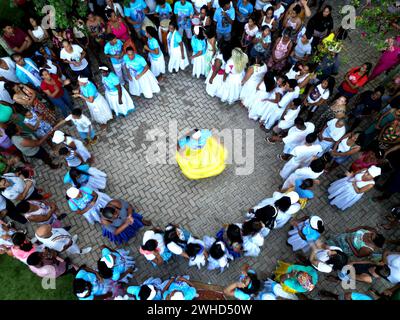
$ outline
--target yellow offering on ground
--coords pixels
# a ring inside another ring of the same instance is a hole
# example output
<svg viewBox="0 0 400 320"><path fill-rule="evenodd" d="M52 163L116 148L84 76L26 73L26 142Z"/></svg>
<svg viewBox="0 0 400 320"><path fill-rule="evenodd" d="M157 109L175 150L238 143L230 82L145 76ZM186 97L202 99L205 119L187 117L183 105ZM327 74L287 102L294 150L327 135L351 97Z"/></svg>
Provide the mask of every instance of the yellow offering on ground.
<svg viewBox="0 0 400 320"><path fill-rule="evenodd" d="M195 180L215 176L221 173L225 168L225 161L227 153L226 149L213 137L209 137L205 145L199 149L194 149L187 147L181 152L177 151L176 156L176 160L185 176L189 179Z"/></svg>

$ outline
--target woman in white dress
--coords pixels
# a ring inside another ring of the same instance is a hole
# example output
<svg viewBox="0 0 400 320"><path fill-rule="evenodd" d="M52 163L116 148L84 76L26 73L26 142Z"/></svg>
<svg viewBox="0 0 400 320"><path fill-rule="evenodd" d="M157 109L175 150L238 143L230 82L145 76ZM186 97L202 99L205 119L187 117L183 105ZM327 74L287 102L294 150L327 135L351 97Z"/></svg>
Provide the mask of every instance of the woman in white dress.
<svg viewBox="0 0 400 320"><path fill-rule="evenodd" d="M213 58L212 61L212 66L210 71L205 81L206 85L206 92L212 97L216 96L222 86L225 72L226 62L230 59L232 52L232 48L229 44L225 46L221 46L219 42L219 50Z"/></svg>
<svg viewBox="0 0 400 320"><path fill-rule="evenodd" d="M306 138L309 134L314 132L315 128L314 124L310 122L304 122L303 118L297 117L294 122L294 126L289 129L287 136L282 139L284 143L283 154L281 155L281 159L287 160L283 158L291 153L291 152L296 146L304 144Z"/></svg>
<svg viewBox="0 0 400 320"><path fill-rule="evenodd" d="M185 46L182 40L182 37L178 31L178 27L176 22L172 21L169 25L169 32L167 36L168 49L169 57L168 70L171 74L173 72L177 73L180 69L184 70L189 64L187 53Z"/></svg>
<svg viewBox="0 0 400 320"><path fill-rule="evenodd" d="M102 82L104 86L105 90L105 96L111 108L115 113L117 117L121 115L126 116L131 112L135 111L135 107L132 99L125 88L121 85L119 77L115 73L110 71L108 67L103 65L99 67L102 75Z"/></svg>
<svg viewBox="0 0 400 320"><path fill-rule="evenodd" d="M0 77L2 77L9 81L16 83L20 83L20 80L17 78L16 73L16 65L14 61L9 57L3 57L1 58L0 59Z"/></svg>
<svg viewBox="0 0 400 320"><path fill-rule="evenodd" d="M267 71L267 67L264 62L260 62L258 56L256 59L256 63L250 67L248 69L242 81L242 87L240 95L241 104L247 108L249 103L256 93L258 84L262 81Z"/></svg>
<svg viewBox="0 0 400 320"><path fill-rule="evenodd" d="M101 190L106 188L107 178L107 174L97 168L91 167L87 164L83 164L79 166L71 168L64 177L64 184L69 184L74 187L79 188L83 186L87 187L95 191Z"/></svg>
<svg viewBox="0 0 400 320"><path fill-rule="evenodd" d="M131 95L139 96L142 94L146 99L152 98L154 93L160 93L160 88L158 82L154 75L151 71L144 58L136 53L131 46L126 49L126 53L123 58L123 62L129 82L129 91Z"/></svg>
<svg viewBox="0 0 400 320"><path fill-rule="evenodd" d="M324 126L319 134L319 138L318 142L321 146L323 151L318 155L321 156L327 152L331 150L335 143L341 139L346 133L346 129L344 120L333 118L335 119L329 120L325 126Z"/></svg>
<svg viewBox="0 0 400 320"><path fill-rule="evenodd" d="M242 80L244 76L244 70L248 62L248 56L239 48L235 48L232 52L232 57L228 60L225 68L225 72L223 82L221 89L217 95L221 100L223 102L227 102L228 104L232 104L238 100L239 100L240 93L242 88Z"/></svg>
<svg viewBox="0 0 400 320"><path fill-rule="evenodd" d="M372 189L375 183L374 178L381 174L381 169L376 166L372 166L368 169L364 169L360 171L352 173L346 173L346 177L338 180L332 183L328 189L330 204L335 206L343 211L350 207L360 200L364 193Z"/></svg>
<svg viewBox="0 0 400 320"><path fill-rule="evenodd" d="M253 120L258 121L261 116L264 112L264 107L266 99L272 99L275 95L276 82L274 77L268 73L266 73L263 78L256 87L256 91L254 95L247 100L245 105L248 109L249 113L249 118Z"/></svg>
<svg viewBox="0 0 400 320"><path fill-rule="evenodd" d="M93 161L92 156L88 150L84 145L83 142L76 138L74 138L68 135L65 135L62 131L56 130L53 135L52 142L55 144L63 144L67 147L77 152L84 163Z"/></svg>
<svg viewBox="0 0 400 320"><path fill-rule="evenodd" d="M292 228L288 233L288 238L287 243L292 246L293 251L297 251L302 250L305 255L316 242L324 231L325 230L323 220L318 216L313 216L309 217L305 216L299 219L295 219L291 221Z"/></svg>
<svg viewBox="0 0 400 320"><path fill-rule="evenodd" d="M264 238L261 234L262 229L264 228L264 224L256 219L251 219L251 220L244 222L242 228L243 242L243 246L244 256L256 257L260 254L262 245L264 244Z"/></svg>
<svg viewBox="0 0 400 320"><path fill-rule="evenodd" d="M207 261L208 263L207 270L213 270L218 269L222 272L229 267L229 261L233 260L233 256L229 253L227 247L223 241L217 241L212 237L205 236L203 240L209 253Z"/></svg>
<svg viewBox="0 0 400 320"><path fill-rule="evenodd" d="M90 81L86 78L78 76L78 82L80 89L74 91L73 97L80 98L86 102L92 118L95 122L99 123L102 129L105 130L107 126L107 122L113 118L110 107L108 103L104 97L98 91L95 85Z"/></svg>
<svg viewBox="0 0 400 320"><path fill-rule="evenodd" d="M201 76L206 76L205 72L206 66L205 56L207 49L207 44L205 36L203 30L200 26L196 26L192 29L194 29L194 34L191 40L191 43L193 54L190 58L193 65L192 76L198 78Z"/></svg>
<svg viewBox="0 0 400 320"><path fill-rule="evenodd" d="M189 258L189 267L193 266L197 266L198 269L201 269L204 265L205 267L208 254L205 245L204 241L195 238L191 236L190 237L186 246L185 251Z"/></svg>
<svg viewBox="0 0 400 320"><path fill-rule="evenodd" d="M162 76L165 72L166 69L164 56L161 50L160 45L157 39L158 35L157 31L154 27L148 26L146 29L147 45L144 46L144 50L147 51L151 66L151 71L158 80L162 80Z"/></svg>
<svg viewBox="0 0 400 320"><path fill-rule="evenodd" d="M263 226L260 232L260 235L265 238L267 237L271 230L275 227L275 223L278 212L278 209L272 205L272 202L267 200L268 204L264 204L266 200L260 202L260 203L248 211L246 215L246 219L254 219L258 221L262 222Z"/></svg>
<svg viewBox="0 0 400 320"><path fill-rule="evenodd" d="M316 180L324 171L326 166L326 162L323 158L320 158L313 160L310 165L311 166L300 168L293 172L285 181L282 186L281 190L286 190L292 187L294 187L295 183L296 180L301 179L301 180L308 179Z"/></svg>

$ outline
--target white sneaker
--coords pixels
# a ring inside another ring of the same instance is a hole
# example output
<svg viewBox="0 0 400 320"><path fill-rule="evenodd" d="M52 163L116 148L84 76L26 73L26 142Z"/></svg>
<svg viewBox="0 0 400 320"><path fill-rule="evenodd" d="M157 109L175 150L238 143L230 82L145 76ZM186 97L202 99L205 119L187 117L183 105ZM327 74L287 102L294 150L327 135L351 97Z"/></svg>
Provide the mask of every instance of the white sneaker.
<svg viewBox="0 0 400 320"><path fill-rule="evenodd" d="M74 235L72 238L72 240L75 244L76 243L78 239L78 235Z"/></svg>
<svg viewBox="0 0 400 320"><path fill-rule="evenodd" d="M92 249L91 247L87 247L87 248L82 249L80 254L85 254L89 253Z"/></svg>

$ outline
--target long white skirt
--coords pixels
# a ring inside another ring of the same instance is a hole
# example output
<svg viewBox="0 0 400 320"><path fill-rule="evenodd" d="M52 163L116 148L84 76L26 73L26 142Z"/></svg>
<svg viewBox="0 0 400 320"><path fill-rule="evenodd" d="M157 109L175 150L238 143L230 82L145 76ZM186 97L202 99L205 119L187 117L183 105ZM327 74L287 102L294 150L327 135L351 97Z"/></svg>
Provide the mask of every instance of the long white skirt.
<svg viewBox="0 0 400 320"><path fill-rule="evenodd" d="M319 154L318 152L318 157L320 157L325 153L331 150L334 144L334 142L327 141L325 140L321 140L323 141L318 140L317 142L322 148L322 150Z"/></svg>
<svg viewBox="0 0 400 320"><path fill-rule="evenodd" d="M257 90L257 86L259 82L259 79L255 79L255 77L250 77L243 86L240 93L240 99L243 105L247 108L248 108L250 103L254 98L256 94Z"/></svg>
<svg viewBox="0 0 400 320"><path fill-rule="evenodd" d="M212 84L209 83L209 81L213 73L213 71L212 69L209 73L205 82L206 84L206 90L207 94L211 96L211 97L215 97L219 91L223 83L223 74L217 74L213 80Z"/></svg>
<svg viewBox="0 0 400 320"><path fill-rule="evenodd" d="M284 108L280 108L277 103L268 103L265 110L263 115L261 117L261 121L265 123L264 124L265 128L270 129L274 126L274 125L281 117L284 111Z"/></svg>
<svg viewBox="0 0 400 320"><path fill-rule="evenodd" d="M171 48L170 53L170 57L168 65L168 70L171 74L174 71L178 73L179 69L184 70L189 64L186 48L184 45L184 59L182 59L181 50L180 46L175 47L177 48Z"/></svg>
<svg viewBox="0 0 400 320"><path fill-rule="evenodd" d="M123 71L122 63L118 64L112 64L116 75L119 77L121 85L124 85L125 83L125 79Z"/></svg>
<svg viewBox="0 0 400 320"><path fill-rule="evenodd" d="M221 88L217 94L217 95L221 100L223 102L227 102L228 104L232 104L237 101L239 100L240 94L242 87L241 83L243 76L242 72L241 74L229 74L225 81L222 85Z"/></svg>
<svg viewBox="0 0 400 320"><path fill-rule="evenodd" d="M101 222L100 213L100 209L104 208L107 204L109 202L113 199L106 194L101 192L96 191L97 195L98 193L98 198L93 208L92 208L83 214L83 215L90 224L94 224L96 222L100 223Z"/></svg>
<svg viewBox="0 0 400 320"><path fill-rule="evenodd" d="M247 105L249 112L249 118L256 121L261 118L265 111L266 105L267 107L268 102L262 101L263 99L267 99L270 97L271 93L269 93L263 90L257 90L253 98L249 98L248 107Z"/></svg>
<svg viewBox="0 0 400 320"><path fill-rule="evenodd" d="M286 180L291 174L301 166L301 163L297 161L296 160L295 158L291 158L284 166L281 170L280 172L280 176L284 179Z"/></svg>
<svg viewBox="0 0 400 320"><path fill-rule="evenodd" d="M345 210L353 205L363 197L363 193L356 193L352 185L352 181L349 181L349 177L345 177L332 183L328 189L328 194L329 194L328 198L331 200L329 204L336 206L341 210Z"/></svg>
<svg viewBox="0 0 400 320"><path fill-rule="evenodd" d="M123 86L121 86L122 92L122 104L119 104L118 93L118 91L111 92L106 90L105 95L107 100L111 108L115 113L117 116L121 115L125 116L136 109L135 108L133 101L131 97L127 91Z"/></svg>
<svg viewBox="0 0 400 320"><path fill-rule="evenodd" d="M73 137L73 141L76 147L76 151L81 157L84 162L86 162L91 158L91 154L90 153L83 143L83 142L78 139L74 138Z"/></svg>
<svg viewBox="0 0 400 320"><path fill-rule="evenodd" d="M105 124L110 120L113 118L111 110L109 105L106 99L99 93L95 100L92 103L87 101L86 102L89 109L90 113L91 116L94 121L100 124Z"/></svg>
<svg viewBox="0 0 400 320"><path fill-rule="evenodd" d="M278 229L283 227L292 217L292 214L279 211L276 218L274 229Z"/></svg>
<svg viewBox="0 0 400 320"><path fill-rule="evenodd" d="M137 81L133 76L131 81L130 79L129 82L129 91L131 95L140 96L142 93L145 98L151 98L153 97L153 93L158 93L160 92L160 88L157 80L151 71L152 70L147 70L144 75L142 75Z"/></svg>
<svg viewBox="0 0 400 320"><path fill-rule="evenodd" d="M90 176L88 182L84 185L87 187L96 191L101 190L106 188L107 176L107 174L100 170L96 168L90 167L88 171L88 173Z"/></svg>
<svg viewBox="0 0 400 320"><path fill-rule="evenodd" d="M253 236L244 236L243 239L243 244L244 256L248 256L257 257L260 253L261 249L259 249L263 246L264 242L264 238L259 234L257 234Z"/></svg>
<svg viewBox="0 0 400 320"><path fill-rule="evenodd" d="M151 67L151 71L155 77L157 77L161 74L165 74L165 71L166 69L164 56L161 52L161 55L156 59L154 59L150 54L149 56Z"/></svg>
<svg viewBox="0 0 400 320"><path fill-rule="evenodd" d="M197 57L192 60L193 67L192 72L192 76L195 77L199 78L201 76L205 76L206 63L204 54L201 55Z"/></svg>
<svg viewBox="0 0 400 320"><path fill-rule="evenodd" d="M288 233L289 238L288 239L288 243L292 246L292 250L295 251L301 250L305 253L307 253L310 249L310 243L300 237L299 232L297 228L291 229ZM298 227L301 230L304 225L304 222L301 222Z"/></svg>

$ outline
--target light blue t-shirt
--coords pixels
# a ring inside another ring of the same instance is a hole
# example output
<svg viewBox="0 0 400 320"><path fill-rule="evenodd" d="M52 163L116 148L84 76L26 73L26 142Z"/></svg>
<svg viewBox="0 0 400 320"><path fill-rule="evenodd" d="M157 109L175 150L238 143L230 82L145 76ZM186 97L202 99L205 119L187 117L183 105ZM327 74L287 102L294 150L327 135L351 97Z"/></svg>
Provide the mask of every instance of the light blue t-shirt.
<svg viewBox="0 0 400 320"><path fill-rule="evenodd" d="M202 129L200 138L197 140L194 139L190 137L189 139L186 137L182 138L178 141L180 148L183 148L185 146L186 146L194 150L202 148L206 143L208 138L212 136L212 135L211 131L206 129Z"/></svg>
<svg viewBox="0 0 400 320"><path fill-rule="evenodd" d="M206 52L206 48L207 46L206 41L205 39L201 40L199 39L195 36L193 36L191 40L191 44L193 52L194 55L198 53L200 50L202 53L203 56Z"/></svg>
<svg viewBox="0 0 400 320"><path fill-rule="evenodd" d="M170 42L173 41L173 48L175 48L179 46L182 41L182 38L179 32L178 31L171 33L170 31L167 37L168 45L170 45ZM173 40L172 38L173 36Z"/></svg>
<svg viewBox="0 0 400 320"><path fill-rule="evenodd" d="M89 81L86 85L80 87L80 91L83 96L87 98L91 97L95 97L96 98L98 94L98 91L96 87L93 83Z"/></svg>
<svg viewBox="0 0 400 320"><path fill-rule="evenodd" d="M154 50L158 48L159 50L158 54L153 53L149 53L149 54L152 58L153 59L158 59L161 55L161 50L158 42L157 39L153 38L149 39L148 38L147 44L149 48L149 49Z"/></svg>
<svg viewBox="0 0 400 320"><path fill-rule="evenodd" d="M351 295L351 299L354 300L372 300L374 299L369 296L368 295L356 292L352 292Z"/></svg>
<svg viewBox="0 0 400 320"><path fill-rule="evenodd" d="M218 8L215 13L214 16L214 20L217 24L217 32L223 34L230 33L232 29L232 26L228 21L222 14L223 9L222 8ZM226 12L227 16L232 20L236 19L235 18L235 12L233 6L231 6Z"/></svg>
<svg viewBox="0 0 400 320"><path fill-rule="evenodd" d="M125 6L124 7L124 14L126 17L130 17L133 21L137 22L141 22L145 19L145 15L143 10L148 7L147 6L144 0L136 0L133 2L129 2L129 7ZM140 28L140 24L136 25L133 26L136 28Z"/></svg>
<svg viewBox="0 0 400 320"><path fill-rule="evenodd" d="M141 286L129 286L127 289L127 293L133 296L134 296L135 300L140 300L139 293L141 289ZM160 290L156 289L157 291L156 295L155 296L152 300L162 300L162 295Z"/></svg>
<svg viewBox="0 0 400 320"><path fill-rule="evenodd" d="M144 58L141 56L137 54L136 53L134 59L131 59L127 56L129 55L124 55L123 60L126 67L131 73L134 77L135 76L141 73L142 73L147 64Z"/></svg>
<svg viewBox="0 0 400 320"><path fill-rule="evenodd" d="M25 62L26 62L23 68L32 74L39 82L39 84L42 80L38 71L39 69L32 59L28 58L24 58ZM18 79L21 83L26 84L31 84L35 86L36 86L29 76L28 77L24 71L23 71L18 67L17 67L15 72ZM34 66L35 67L37 68L35 70ZM33 65L34 67L30 66Z"/></svg>
<svg viewBox="0 0 400 320"><path fill-rule="evenodd" d="M248 294L244 292L238 288L237 287L234 291L234 297L239 300L250 300L251 298L252 297Z"/></svg>
<svg viewBox="0 0 400 320"><path fill-rule="evenodd" d="M186 29L191 28L191 21L190 16L194 14L194 10L193 6L190 2L186 1L186 2L183 6L180 1L177 1L174 6L174 14L177 15L177 21L178 27Z"/></svg>
<svg viewBox="0 0 400 320"><path fill-rule="evenodd" d="M307 220L304 225L302 229L302 232L304 236L305 236L307 241L314 241L318 240L321 235L319 232L311 227L309 220Z"/></svg>
<svg viewBox="0 0 400 320"><path fill-rule="evenodd" d="M118 91L117 87L120 83L119 77L113 72L110 72L108 76L105 77L104 75L102 78L102 82L104 86L106 91L113 92Z"/></svg>
<svg viewBox="0 0 400 320"><path fill-rule="evenodd" d="M119 253L117 252L112 252L107 248L103 248L101 252L102 257L103 257L110 255L111 253L115 260L114 265L112 269L113 274L111 280L116 281L120 280L121 275L127 271L128 269L125 264L123 259Z"/></svg>
<svg viewBox="0 0 400 320"><path fill-rule="evenodd" d="M159 16L160 21L165 20L163 19L168 19L171 17L172 9L169 3L165 3L165 5L166 6L162 7L159 5L156 6L155 11Z"/></svg>
<svg viewBox="0 0 400 320"><path fill-rule="evenodd" d="M253 11L253 6L249 1L245 6L242 1L243 0L239 0L237 5L238 7L238 9L242 16L237 15L237 20L240 22L247 22L249 18Z"/></svg>
<svg viewBox="0 0 400 320"><path fill-rule="evenodd" d="M303 180L301 179L297 179L295 182L295 190L299 195L300 198L312 199L314 197L314 193L310 190L302 189L300 187L303 182Z"/></svg>
<svg viewBox="0 0 400 320"><path fill-rule="evenodd" d="M271 36L270 34L263 38L261 42L257 42L254 46L254 49L259 52L266 52L264 51L268 50L263 47L263 42L264 44L271 43ZM262 37L262 31L260 31L256 34L255 38L257 39L261 39Z"/></svg>
<svg viewBox="0 0 400 320"><path fill-rule="evenodd" d="M121 54L123 47L123 43L122 41L118 39L115 45L113 45L109 42L107 42L104 48L104 53L107 55L117 55ZM118 59L114 58L110 58L112 64L121 64L122 62L122 58Z"/></svg>

